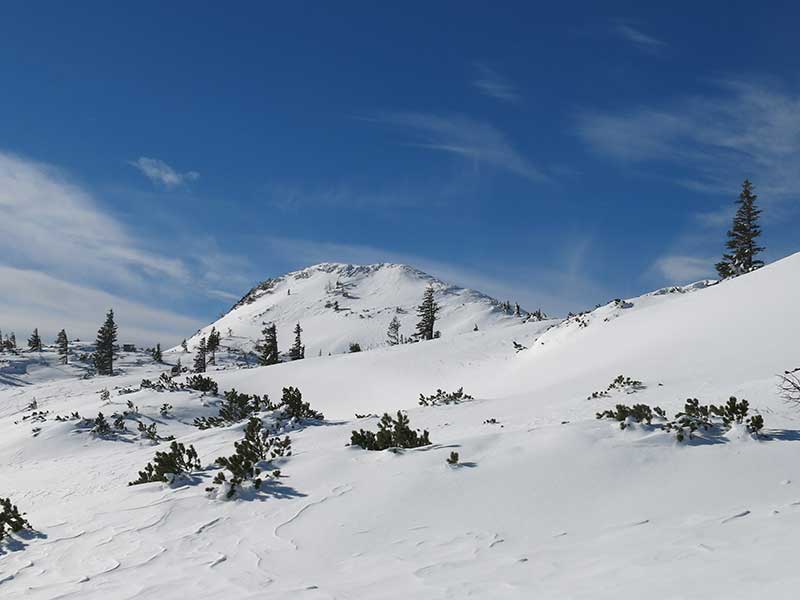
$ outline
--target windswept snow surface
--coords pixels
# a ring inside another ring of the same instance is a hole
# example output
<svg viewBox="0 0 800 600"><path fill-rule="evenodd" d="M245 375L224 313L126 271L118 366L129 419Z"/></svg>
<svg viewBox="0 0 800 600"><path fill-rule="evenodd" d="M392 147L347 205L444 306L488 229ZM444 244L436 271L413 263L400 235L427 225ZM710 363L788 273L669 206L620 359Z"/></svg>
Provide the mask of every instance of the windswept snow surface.
<svg viewBox="0 0 800 600"><path fill-rule="evenodd" d="M211 371L220 386L279 397L282 386L298 386L312 407L325 413L327 422L291 431L294 455L282 461L280 483L233 501L211 500L203 490L216 470L209 468L191 484L126 486L159 448L132 437L126 441L101 440L76 431L74 422L20 422L33 398L52 415L78 411L85 417L124 409L128 399L138 406L143 420L195 447L206 467L241 438L242 425L201 431L191 426L193 417L214 414L215 399L195 392L117 394L113 387L136 386L143 377L154 379L164 367L127 356L117 377L77 378L79 367L40 366L22 374L11 358L0 368L0 442L0 496L10 496L41 534L4 543L0 561L0 595L4 598L290 598L294 599L629 598L796 598L800 579L795 557L800 528L800 413L778 397L776 374L800 366L800 255L794 255L749 275L707 287L703 285L616 302L559 323L506 319L473 333L469 326L433 341L249 369ZM766 420L765 436L757 440L740 429L679 444L668 434L636 426L622 431L616 422L595 420L594 414L618 403L660 405L672 414L689 396L718 405L732 395L746 399ZM407 409L412 427L428 429L433 445L415 450L371 452L347 446L353 428L376 429L377 418L353 415ZM457 405L420 407L417 395L462 386L477 399ZM643 381L644 390L587 400L621 374ZM157 409L166 401L174 406L173 415L163 419ZM456 450L463 464L455 469L444 462ZM104 406L97 391L111 389L110 404ZM530 348L516 353L511 340ZM44 364L56 358L43 352Z"/></svg>

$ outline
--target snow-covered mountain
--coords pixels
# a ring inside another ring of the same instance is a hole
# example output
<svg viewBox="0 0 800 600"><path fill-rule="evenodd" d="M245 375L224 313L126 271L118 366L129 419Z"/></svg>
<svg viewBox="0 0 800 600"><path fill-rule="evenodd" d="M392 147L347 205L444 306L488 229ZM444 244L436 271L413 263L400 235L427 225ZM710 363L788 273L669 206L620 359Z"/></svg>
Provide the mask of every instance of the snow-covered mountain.
<svg viewBox="0 0 800 600"><path fill-rule="evenodd" d="M430 341L254 368L210 371L219 387L280 398L283 386L297 386L312 407L325 413L325 422L288 428L293 454L280 460L281 479L228 502L204 492L218 469L215 458L230 454L243 435L243 423L204 430L192 426L193 418L216 414L219 398L188 390L164 391L138 386L142 378L155 379L166 369L142 356L126 356L116 377L81 378L81 366L58 367L50 350L35 358L1 356L8 378L0 383L0 495L10 496L40 533L3 542L0 551L0 594L4 598L213 598L228 596L314 600L326 598L425 598L582 599L665 598L788 599L797 597L796 541L800 528L800 412L781 397L776 375L800 367L800 253L753 272L715 285L699 284L616 301L560 322L529 322L498 316L498 323L471 330ZM765 418L761 436L751 435L740 425L702 430L683 442L664 428L594 418L617 404L660 406L671 416L690 398L719 405L733 395L750 401L750 412ZM88 416L134 410L142 422L197 449L202 468L182 483L126 486L167 442L152 444L133 430L110 437L93 436L80 422L53 418L75 412ZM413 428L428 429L432 445L411 450L374 452L348 446L352 429L377 429L377 413L405 411ZM418 394L461 387L476 398L458 405L419 406ZM294 297L311 277L284 280ZM608 386L620 374L637 381L638 385ZM450 467L444 460L455 450L462 466ZM407 300L415 306L423 284Z"/></svg>
<svg viewBox="0 0 800 600"><path fill-rule="evenodd" d="M347 352L351 343L357 342L365 350L385 345L388 325L395 316L401 323L400 333L407 337L413 335L418 319L416 311L427 286L433 286L440 308L436 327L445 337L470 332L476 327L482 329L519 322L520 318L503 309L501 302L476 291L448 284L410 266L399 264L358 265L334 263L322 263L262 282L253 288L222 317L199 331L186 342L190 350L195 349L201 337L208 336L213 326L222 334L222 347L250 351L262 336L263 327L268 323L276 324L281 352L286 351L294 340L294 329L297 323L301 323L303 343L308 357Z"/></svg>

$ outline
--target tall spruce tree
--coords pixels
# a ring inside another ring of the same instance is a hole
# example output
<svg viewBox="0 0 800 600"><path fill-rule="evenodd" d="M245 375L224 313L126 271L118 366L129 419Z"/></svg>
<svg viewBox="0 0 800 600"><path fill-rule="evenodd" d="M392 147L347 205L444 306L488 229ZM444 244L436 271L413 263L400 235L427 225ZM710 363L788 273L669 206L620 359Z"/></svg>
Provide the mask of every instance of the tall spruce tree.
<svg viewBox="0 0 800 600"><path fill-rule="evenodd" d="M42 352L42 341L37 328L36 327L28 340L28 347L30 351Z"/></svg>
<svg viewBox="0 0 800 600"><path fill-rule="evenodd" d="M295 339L294 343L291 347L289 353L290 359L294 361L295 360L303 359L305 354L305 348L302 344L301 335L302 330L299 321L294 329Z"/></svg>
<svg viewBox="0 0 800 600"><path fill-rule="evenodd" d="M2 330L0 330L0 353L1 353L5 352L6 348L2 333Z"/></svg>
<svg viewBox="0 0 800 600"><path fill-rule="evenodd" d="M202 373L206 371L207 361L206 363L207 345L207 341L205 336L201 338L194 360L193 365L193 369L195 373Z"/></svg>
<svg viewBox="0 0 800 600"><path fill-rule="evenodd" d="M158 363L162 363L163 362L163 358L162 351L160 345L160 343L157 343L155 348L153 349L152 356L153 360Z"/></svg>
<svg viewBox="0 0 800 600"><path fill-rule="evenodd" d="M737 201L738 207L734 217L732 227L728 232L726 246L729 252L723 254L723 259L715 265L720 278L726 278L750 272L764 266L764 262L755 257L765 249L757 245L756 240L762 233L758 221L761 211L756 205L757 195L754 194L751 182L745 180L742 185L742 190Z"/></svg>
<svg viewBox="0 0 800 600"><path fill-rule="evenodd" d="M16 340L15 333L12 331L8 339L8 346L9 350L13 351L17 349L17 344Z"/></svg>
<svg viewBox="0 0 800 600"><path fill-rule="evenodd" d="M399 332L401 324L397 316L394 316L390 323L388 327L387 334L387 343L391 346L400 344L400 336Z"/></svg>
<svg viewBox="0 0 800 600"><path fill-rule="evenodd" d="M266 326L262 331L264 337L263 342L256 346L258 354L258 361L260 365L265 366L279 363L279 354L276 327L274 323Z"/></svg>
<svg viewBox="0 0 800 600"><path fill-rule="evenodd" d="M211 364L214 364L217 352L219 348L220 337L216 327L211 327L211 333L208 334L208 340L206 343L207 347L206 349L211 356Z"/></svg>
<svg viewBox="0 0 800 600"><path fill-rule="evenodd" d="M105 322L98 331L95 343L95 351L93 357L94 365L98 374L103 375L113 375L113 364L114 358L118 350L117 341L117 326L114 320L114 314L113 309L110 309L107 314Z"/></svg>
<svg viewBox="0 0 800 600"><path fill-rule="evenodd" d="M420 319L417 325L417 337L422 340L430 340L434 338L436 316L440 308L434 297L434 288L430 284L424 293L422 302L417 310L417 315Z"/></svg>
<svg viewBox="0 0 800 600"><path fill-rule="evenodd" d="M56 341L57 351L59 358L60 364L68 364L68 359L69 351L67 334L63 328L57 335Z"/></svg>

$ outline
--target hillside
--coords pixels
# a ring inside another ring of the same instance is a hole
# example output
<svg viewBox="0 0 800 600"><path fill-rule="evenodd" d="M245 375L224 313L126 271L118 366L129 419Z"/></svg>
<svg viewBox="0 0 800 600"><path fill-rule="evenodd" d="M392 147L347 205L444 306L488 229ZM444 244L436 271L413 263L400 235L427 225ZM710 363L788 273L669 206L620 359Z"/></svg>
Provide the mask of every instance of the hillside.
<svg viewBox="0 0 800 600"><path fill-rule="evenodd" d="M751 274L717 284L673 289L615 302L563 321L530 322L493 314L491 301L453 302L442 339L257 368L211 371L220 388L280 397L283 386L295 386L327 420L290 426L293 455L280 459L281 480L230 502L209 497L204 490L217 470L210 464L242 437L243 424L202 430L191 425L195 417L215 415L219 399L192 391L161 392L137 387L143 377L154 379L165 366L129 356L117 377L29 379L17 371L15 383L0 383L0 488L21 507L42 536L21 539L0 556L0 592L7 598L213 598L222 595L303 599L340 598L699 598L794 598L799 580L794 564L795 527L800 527L800 466L796 459L800 414L778 396L776 374L800 366L800 253ZM116 439L96 438L73 422L52 419L76 410L85 416L123 410L130 399L144 420L196 447L204 470L183 484L127 486L158 448L132 434ZM761 436L750 435L741 427L700 431L684 443L663 429L596 419L595 414L619 403L659 405L671 415L689 398L720 405L731 395L747 399L766 424ZM347 445L352 429L376 429L378 413L406 409L412 427L429 430L432 445L412 450L372 452ZM231 324L258 326L258 309L295 320L280 290L233 310L254 310ZM418 406L418 394L462 387L476 399L447 406ZM343 317L318 310L317 319L378 323L392 304L383 297L366 307L381 317ZM305 295L305 284L325 289L323 278L313 274L274 285L291 286L291 297ZM50 415L34 425L26 408L33 400ZM331 344L357 334L345 330L308 344ZM619 374L641 383L607 390ZM485 319L474 333L475 306L485 306ZM456 450L463 464L454 468L444 462ZM173 408L165 418L158 410L167 401ZM113 392L106 402L97 393L104 387ZM302 319L310 337L314 317ZM518 353L511 341L528 347ZM55 361L46 351L38 360Z"/></svg>
<svg viewBox="0 0 800 600"><path fill-rule="evenodd" d="M501 302L478 292L445 283L408 265L392 264L357 265L333 263L323 263L262 282L253 288L222 317L201 330L187 341L188 348L194 351L201 337L208 336L213 326L223 335L222 347L249 352L262 337L262 330L267 323L276 323L281 352L288 350L294 339L294 327L301 322L307 357L347 352L351 343L358 342L364 350L385 345L387 328L392 318L397 317L401 323L400 333L406 337L413 335L418 320L416 311L425 290L430 284L435 290L441 309L437 326L445 337L471 331L476 327L483 329L510 322L516 317L502 310Z"/></svg>

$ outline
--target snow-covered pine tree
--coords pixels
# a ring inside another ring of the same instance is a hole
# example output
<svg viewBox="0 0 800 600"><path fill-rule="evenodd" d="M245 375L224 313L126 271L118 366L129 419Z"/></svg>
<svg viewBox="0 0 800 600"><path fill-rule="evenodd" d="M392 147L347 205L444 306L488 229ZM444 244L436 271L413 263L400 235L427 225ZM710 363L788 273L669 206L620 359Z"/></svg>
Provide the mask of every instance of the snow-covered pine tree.
<svg viewBox="0 0 800 600"><path fill-rule="evenodd" d="M258 354L258 362L263 366L275 364L279 363L279 356L276 327L273 322L271 324L265 327L262 331L264 338L262 343L256 346Z"/></svg>
<svg viewBox="0 0 800 600"><path fill-rule="evenodd" d="M63 328L57 335L56 341L57 351L59 358L60 364L67 364L69 351L67 334Z"/></svg>
<svg viewBox="0 0 800 600"><path fill-rule="evenodd" d="M113 362L115 355L118 350L117 343L117 327L115 323L113 309L110 309L107 314L105 322L98 331L95 343L96 348L93 357L94 365L98 374L103 375L113 375Z"/></svg>
<svg viewBox="0 0 800 600"><path fill-rule="evenodd" d="M521 309L519 304L517 303L515 303L515 307L514 314L515 316L520 317L521 315Z"/></svg>
<svg viewBox="0 0 800 600"><path fill-rule="evenodd" d="M35 328L28 340L28 347L30 351L42 352L42 343L41 338L38 332L38 328Z"/></svg>
<svg viewBox="0 0 800 600"><path fill-rule="evenodd" d="M181 347L184 353L188 353L188 348L186 339L183 339L181 343Z"/></svg>
<svg viewBox="0 0 800 600"><path fill-rule="evenodd" d="M8 339L8 346L11 351L16 350L17 346L16 340L15 333L12 331Z"/></svg>
<svg viewBox="0 0 800 600"><path fill-rule="evenodd" d="M202 373L206 371L206 363L207 343L205 335L201 339L195 356L193 365L193 369L195 373Z"/></svg>
<svg viewBox="0 0 800 600"><path fill-rule="evenodd" d="M3 339L2 330L0 330L0 353L4 352L6 348L5 347L5 343Z"/></svg>
<svg viewBox="0 0 800 600"><path fill-rule="evenodd" d="M305 348L302 344L301 335L302 330L299 321L294 329L295 339L294 343L290 349L289 354L291 360L296 360L303 359L305 352Z"/></svg>
<svg viewBox="0 0 800 600"><path fill-rule="evenodd" d="M400 344L400 336L399 332L401 324L397 316L394 316L391 321L388 327L387 334L387 343L391 346Z"/></svg>
<svg viewBox="0 0 800 600"><path fill-rule="evenodd" d="M163 362L163 358L162 351L160 345L160 343L157 343L155 348L153 349L152 356L153 360L158 363L162 363Z"/></svg>
<svg viewBox="0 0 800 600"><path fill-rule="evenodd" d="M417 337L422 340L430 340L434 338L434 327L437 314L440 308L434 297L434 288L430 284L424 293L422 302L417 310L417 314L420 319L417 325Z"/></svg>
<svg viewBox="0 0 800 600"><path fill-rule="evenodd" d="M739 206L734 217L732 227L727 234L726 248L731 252L723 254L723 259L715 265L717 272L722 279L750 272L764 266L764 262L755 257L765 249L757 245L756 240L762 233L758 221L761 211L755 204L757 197L753 192L752 183L746 179L742 185L742 190L737 201Z"/></svg>

